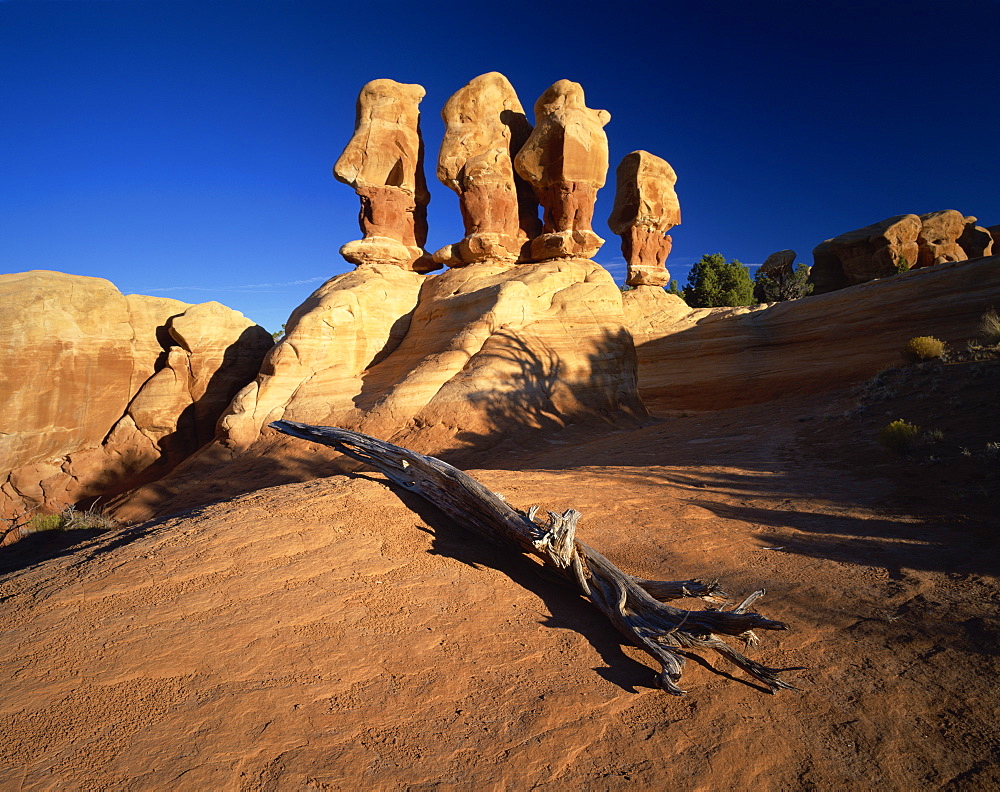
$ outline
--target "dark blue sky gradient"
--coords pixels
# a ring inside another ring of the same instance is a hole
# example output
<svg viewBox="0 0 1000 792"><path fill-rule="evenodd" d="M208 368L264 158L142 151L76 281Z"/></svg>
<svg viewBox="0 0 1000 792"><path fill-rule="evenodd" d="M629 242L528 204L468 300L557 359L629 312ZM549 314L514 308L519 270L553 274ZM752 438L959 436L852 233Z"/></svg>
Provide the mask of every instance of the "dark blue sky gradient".
<svg viewBox="0 0 1000 792"><path fill-rule="evenodd" d="M422 119L431 189L429 250L462 237L457 198L433 177L442 128L440 109L451 94L477 74L497 69L511 80L528 112L543 89L562 77L583 83L590 106L609 110L612 172L598 202L596 229L609 241L596 257L620 279L624 270L617 239L604 224L613 203L613 169L625 154L640 147L667 159L676 168L684 223L676 229L668 267L683 284L688 267L703 254L718 252L754 265L776 250L793 247L806 264L821 240L895 214L956 208L988 225L1000 223L1000 72L996 46L1000 7L996 0L828 3L811 2L561 3L355 3L298 1L4 0L0 10L0 272L47 269L108 278L122 290L231 305L274 331L321 280L349 268L336 251L358 234L354 191L333 179L330 169L352 133L356 93L367 80L384 77L425 86Z"/></svg>

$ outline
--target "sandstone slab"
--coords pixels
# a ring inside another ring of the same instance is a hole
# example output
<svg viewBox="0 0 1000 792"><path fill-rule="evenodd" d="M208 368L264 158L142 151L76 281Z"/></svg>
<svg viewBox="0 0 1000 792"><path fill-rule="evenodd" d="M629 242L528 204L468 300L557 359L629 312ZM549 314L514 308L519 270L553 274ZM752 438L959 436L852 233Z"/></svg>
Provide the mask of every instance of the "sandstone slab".
<svg viewBox="0 0 1000 792"><path fill-rule="evenodd" d="M892 275L917 264L919 249L918 240L922 227L921 219L916 215L905 213L827 240L813 250L814 264L809 275L817 295L837 289Z"/></svg>

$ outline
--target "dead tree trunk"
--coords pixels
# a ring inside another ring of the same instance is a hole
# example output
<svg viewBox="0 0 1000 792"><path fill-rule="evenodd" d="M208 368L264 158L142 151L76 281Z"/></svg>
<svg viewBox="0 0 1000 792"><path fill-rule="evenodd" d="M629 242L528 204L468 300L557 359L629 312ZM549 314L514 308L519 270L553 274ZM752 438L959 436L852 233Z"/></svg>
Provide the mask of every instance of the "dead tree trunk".
<svg viewBox="0 0 1000 792"><path fill-rule="evenodd" d="M545 566L555 570L578 587L620 632L659 661L663 667L657 679L661 689L679 696L685 692L678 686L685 658L676 651L693 648L712 648L773 691L796 688L778 678L778 670L754 662L721 640L716 634L739 636L749 645L757 644L754 629L783 630L788 626L747 610L765 591L756 591L733 609L686 610L667 605L663 602L690 596L717 603L727 598L714 581L648 581L624 573L601 554L575 538L576 525L582 514L572 508L561 515L549 511L547 523L536 522L537 505L522 513L462 471L439 460L363 434L337 428L278 421L270 425L283 433L336 448L341 453L374 467L399 486L424 497L452 519L491 540L537 556Z"/></svg>

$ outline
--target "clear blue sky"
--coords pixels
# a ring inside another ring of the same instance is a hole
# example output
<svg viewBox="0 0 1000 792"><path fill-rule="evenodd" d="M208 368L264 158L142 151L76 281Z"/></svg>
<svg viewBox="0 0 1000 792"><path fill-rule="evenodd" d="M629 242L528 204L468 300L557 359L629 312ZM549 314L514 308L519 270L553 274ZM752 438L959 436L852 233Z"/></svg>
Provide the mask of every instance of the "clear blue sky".
<svg viewBox="0 0 1000 792"><path fill-rule="evenodd" d="M794 248L806 264L819 241L895 214L953 208L978 217L983 225L1000 224L1000 2L993 0L886 2L675 2L480 3L310 2L303 0L0 0L0 273L40 268L110 278L122 291L164 295L190 302L219 300L274 331L321 281L347 268L338 246L358 236L356 195L333 178L330 169L352 133L356 93L369 79L390 78L425 86L422 119L433 198L429 210L431 251L462 236L457 198L432 175L443 130L439 110L450 95L474 76L494 69L509 76L528 112L543 89L562 77L583 83L590 107L608 109L612 170L624 154L641 147L667 159L676 169L684 223L676 229L668 268L683 282L691 262L715 251L754 265L779 248ZM596 230L609 241L596 257L620 279L623 269L617 238L604 225L613 201L613 173L598 202Z"/></svg>

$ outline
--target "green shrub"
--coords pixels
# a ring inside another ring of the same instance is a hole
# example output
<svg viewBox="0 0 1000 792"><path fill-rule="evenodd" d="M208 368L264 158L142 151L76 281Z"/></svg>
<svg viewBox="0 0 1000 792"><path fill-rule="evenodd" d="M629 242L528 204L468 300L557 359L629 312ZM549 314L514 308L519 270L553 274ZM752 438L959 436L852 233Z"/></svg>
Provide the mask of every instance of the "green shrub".
<svg viewBox="0 0 1000 792"><path fill-rule="evenodd" d="M727 262L722 254L705 255L694 264L689 274L683 297L690 307L720 307L747 306L755 304L753 283L750 277L749 268L735 259Z"/></svg>
<svg viewBox="0 0 1000 792"><path fill-rule="evenodd" d="M981 336L990 344L996 344L1000 343L1000 316L995 309L992 308L982 315L979 328Z"/></svg>
<svg viewBox="0 0 1000 792"><path fill-rule="evenodd" d="M936 338L928 336L910 338L905 345L901 353L904 359L910 362L916 362L940 358L945 355L946 347L944 343Z"/></svg>
<svg viewBox="0 0 1000 792"><path fill-rule="evenodd" d="M814 285L808 282L810 272L809 268L800 265L793 273L771 276L758 271L754 279L754 299L759 302L778 302L798 299L813 293Z"/></svg>
<svg viewBox="0 0 1000 792"><path fill-rule="evenodd" d="M910 270L911 266L905 257L901 255L898 255L895 264L895 269L897 274L901 274Z"/></svg>
<svg viewBox="0 0 1000 792"><path fill-rule="evenodd" d="M683 300L685 297L683 290L680 289L677 279L670 280L668 288L666 289L667 293L675 295Z"/></svg>
<svg viewBox="0 0 1000 792"><path fill-rule="evenodd" d="M920 435L920 427L901 419L889 423L879 431L879 440L886 448L903 455L913 447Z"/></svg>
<svg viewBox="0 0 1000 792"><path fill-rule="evenodd" d="M57 530L63 528L63 519L61 515L57 514L40 514L32 516L25 525L25 533L36 533L46 531Z"/></svg>

